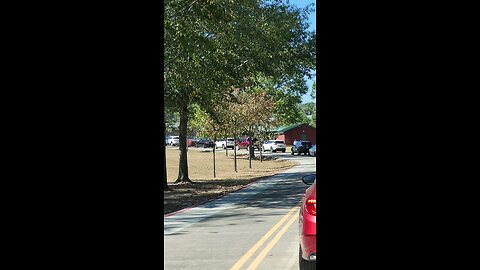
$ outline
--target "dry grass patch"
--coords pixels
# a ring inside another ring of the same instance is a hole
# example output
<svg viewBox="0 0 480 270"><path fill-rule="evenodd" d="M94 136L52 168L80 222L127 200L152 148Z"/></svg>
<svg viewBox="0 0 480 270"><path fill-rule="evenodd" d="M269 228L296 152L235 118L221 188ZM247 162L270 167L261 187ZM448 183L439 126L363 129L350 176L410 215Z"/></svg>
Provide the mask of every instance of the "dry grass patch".
<svg viewBox="0 0 480 270"><path fill-rule="evenodd" d="M167 178L172 191L164 192L164 214L169 213L216 198L239 189L247 184L257 180L260 178L270 176L295 166L297 163L291 161L279 160L265 160L261 162L258 160L252 160L252 169L249 168L249 161L245 151L238 152L237 159L237 172L234 171L233 151L228 151L229 156L225 156L225 151L216 151L216 178L213 178L213 153L198 149L189 149L188 156L189 177L195 183L191 184L173 184L178 175L179 152L179 148L167 148Z"/></svg>
<svg viewBox="0 0 480 270"><path fill-rule="evenodd" d="M249 161L245 150L241 150L237 156L237 172L234 171L234 164L233 151L228 151L229 156L225 156L225 150L220 151L216 151L216 178L213 178L213 152L204 152L203 148L198 149L189 149L187 156L188 160L189 176L192 181L198 181L208 179L208 181L212 181L230 179L243 179L252 177L256 177L268 175L272 175L279 171L285 170L296 165L294 162L282 160L268 160L261 162L258 160L252 160L252 168L249 168ZM180 150L177 148L167 148L167 174L168 182L172 183L177 179L178 175L179 158Z"/></svg>

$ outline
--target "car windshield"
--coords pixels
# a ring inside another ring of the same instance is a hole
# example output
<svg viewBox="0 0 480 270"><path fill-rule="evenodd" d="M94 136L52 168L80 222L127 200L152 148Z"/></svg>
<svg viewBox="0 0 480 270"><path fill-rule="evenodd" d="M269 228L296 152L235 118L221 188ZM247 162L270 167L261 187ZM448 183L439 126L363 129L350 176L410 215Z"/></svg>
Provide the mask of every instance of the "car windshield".
<svg viewBox="0 0 480 270"><path fill-rule="evenodd" d="M277 143L283 144L285 142L283 141L274 141Z"/></svg>

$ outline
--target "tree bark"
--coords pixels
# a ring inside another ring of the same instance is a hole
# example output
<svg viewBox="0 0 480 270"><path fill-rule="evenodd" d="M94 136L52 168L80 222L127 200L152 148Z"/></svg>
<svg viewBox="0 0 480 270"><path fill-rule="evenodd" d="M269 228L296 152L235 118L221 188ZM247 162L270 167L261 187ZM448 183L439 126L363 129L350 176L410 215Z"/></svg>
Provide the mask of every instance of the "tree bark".
<svg viewBox="0 0 480 270"><path fill-rule="evenodd" d="M164 162L164 173L165 171L164 176L164 191L171 191L171 189L168 185L167 178L167 174L166 169L167 171L166 162Z"/></svg>
<svg viewBox="0 0 480 270"><path fill-rule="evenodd" d="M250 159L254 159L255 158L254 149L254 141L253 134L250 128L249 133L249 157Z"/></svg>
<svg viewBox="0 0 480 270"><path fill-rule="evenodd" d="M253 157L253 140L251 136L251 134L249 131L249 135L248 142L249 142L247 148L248 146L249 156L249 168L252 168L251 163L251 161Z"/></svg>
<svg viewBox="0 0 480 270"><path fill-rule="evenodd" d="M263 144L260 144L260 161L263 162L262 152Z"/></svg>
<svg viewBox="0 0 480 270"><path fill-rule="evenodd" d="M213 150L213 174L215 179L216 177L216 171L215 156L215 148L216 148L214 145ZM214 142L216 141L216 137L214 137Z"/></svg>
<svg viewBox="0 0 480 270"><path fill-rule="evenodd" d="M166 150L165 141L164 143L165 138L164 138L162 140L162 146L164 153L163 159L164 167L164 191L171 191L171 188L168 186L167 175L166 156ZM164 123L164 137L165 137L165 131L166 127Z"/></svg>
<svg viewBox="0 0 480 270"><path fill-rule="evenodd" d="M228 144L227 137L225 137L225 141L226 147L225 149L226 153L227 158L228 156Z"/></svg>
<svg viewBox="0 0 480 270"><path fill-rule="evenodd" d="M252 140L249 144L249 154L250 158L255 158L254 149L255 147L253 142Z"/></svg>
<svg viewBox="0 0 480 270"><path fill-rule="evenodd" d="M248 146L249 152L249 168L252 168L251 164L252 156L252 143L251 140Z"/></svg>
<svg viewBox="0 0 480 270"><path fill-rule="evenodd" d="M236 134L234 134L234 171L237 172L238 172L237 169L237 162L236 153L237 143Z"/></svg>
<svg viewBox="0 0 480 270"><path fill-rule="evenodd" d="M250 127L248 131L249 141L249 146L248 144L249 152L249 157L250 159L254 159L255 158L254 149L254 144L252 128ZM250 167L251 169L251 164Z"/></svg>
<svg viewBox="0 0 480 270"><path fill-rule="evenodd" d="M178 177L175 183L193 183L189 178L188 172L187 151L187 133L188 115L188 111L187 104L183 104L181 107L180 112L179 140L180 155L179 166L179 172Z"/></svg>

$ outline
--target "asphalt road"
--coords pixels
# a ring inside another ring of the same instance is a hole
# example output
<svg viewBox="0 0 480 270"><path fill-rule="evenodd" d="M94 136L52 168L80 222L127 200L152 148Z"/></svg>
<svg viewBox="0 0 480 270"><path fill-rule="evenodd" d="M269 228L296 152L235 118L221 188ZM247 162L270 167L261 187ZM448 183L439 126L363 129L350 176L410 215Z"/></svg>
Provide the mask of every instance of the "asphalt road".
<svg viewBox="0 0 480 270"><path fill-rule="evenodd" d="M283 270L298 269L298 224L299 202L307 186L300 180L302 176L315 173L316 158L308 156L293 156L289 153L266 153L266 155L275 155L298 161L301 164L283 173L270 177L239 191L202 205L164 218L164 267L171 270L182 269L235 270L246 269Z"/></svg>

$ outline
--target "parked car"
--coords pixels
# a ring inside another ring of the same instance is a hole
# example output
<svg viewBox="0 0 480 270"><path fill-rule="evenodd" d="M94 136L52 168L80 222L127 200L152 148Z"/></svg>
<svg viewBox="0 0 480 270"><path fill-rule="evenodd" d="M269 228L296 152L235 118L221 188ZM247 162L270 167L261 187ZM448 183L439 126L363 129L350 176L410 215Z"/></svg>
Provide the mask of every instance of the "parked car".
<svg viewBox="0 0 480 270"><path fill-rule="evenodd" d="M169 136L167 142L168 145L174 146L179 145L179 136Z"/></svg>
<svg viewBox="0 0 480 270"><path fill-rule="evenodd" d="M222 149L230 148L234 149L234 138L227 138L226 142L225 140L223 140L215 141L215 148L224 148Z"/></svg>
<svg viewBox="0 0 480 270"><path fill-rule="evenodd" d="M244 138L239 138L238 137L236 146L237 150L243 149L247 149L248 150L250 144L249 137L242 137ZM256 138L252 138L253 142L254 149L260 150L260 144Z"/></svg>
<svg viewBox="0 0 480 270"><path fill-rule="evenodd" d="M197 140L192 138L188 138L187 141L187 145L188 147L192 146L196 146Z"/></svg>
<svg viewBox="0 0 480 270"><path fill-rule="evenodd" d="M196 146L197 148L200 147L206 148L209 147L213 148L214 146L214 142L211 140L203 138L204 139L201 139L196 142Z"/></svg>
<svg viewBox="0 0 480 270"><path fill-rule="evenodd" d="M291 149L292 156L293 155L296 153L299 155L302 153L305 155L309 154L309 150L312 146L312 143L309 141L294 141L294 142Z"/></svg>
<svg viewBox="0 0 480 270"><path fill-rule="evenodd" d="M265 151L277 152L278 151L285 152L286 150L285 142L280 140L270 140L266 142L265 142L262 147L262 150Z"/></svg>
<svg viewBox="0 0 480 270"><path fill-rule="evenodd" d="M316 145L313 146L313 147L309 149L309 155L314 156L316 156Z"/></svg>
<svg viewBox="0 0 480 270"><path fill-rule="evenodd" d="M307 175L302 178L302 181L306 184L311 186L305 191L303 198L302 196L299 218L299 265L301 270L307 270L316 269L316 175Z"/></svg>
<svg viewBox="0 0 480 270"><path fill-rule="evenodd" d="M249 144L249 143L245 137L243 138L238 138L236 144L236 150L244 149L248 149L247 148Z"/></svg>

